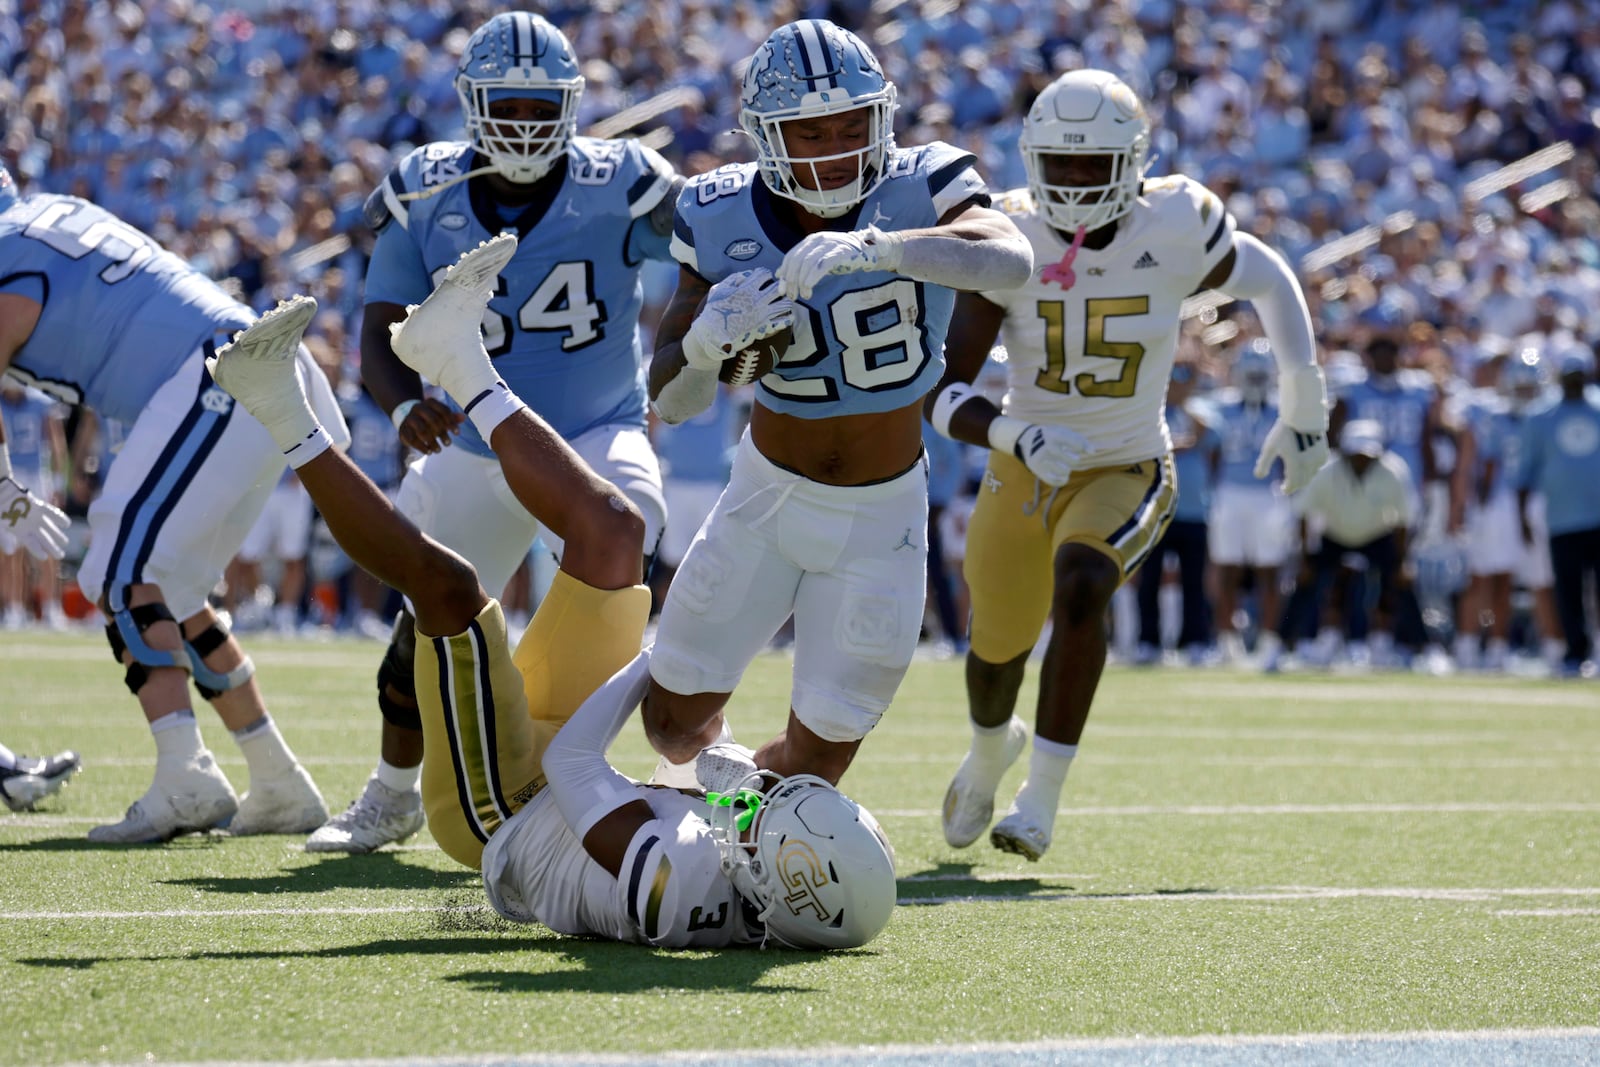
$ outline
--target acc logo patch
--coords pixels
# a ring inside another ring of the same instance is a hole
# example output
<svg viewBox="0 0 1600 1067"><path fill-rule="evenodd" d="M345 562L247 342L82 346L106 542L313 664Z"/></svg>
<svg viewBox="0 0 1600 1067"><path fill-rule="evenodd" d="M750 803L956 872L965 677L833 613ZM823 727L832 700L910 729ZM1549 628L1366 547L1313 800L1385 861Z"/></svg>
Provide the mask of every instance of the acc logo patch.
<svg viewBox="0 0 1600 1067"><path fill-rule="evenodd" d="M753 239L740 239L729 244L725 249L724 253L728 258L738 261L746 261L758 255L763 249L763 244Z"/></svg>
<svg viewBox="0 0 1600 1067"><path fill-rule="evenodd" d="M449 212L439 217L439 224L442 228L450 230L459 230L467 226L467 219L464 214L457 212Z"/></svg>

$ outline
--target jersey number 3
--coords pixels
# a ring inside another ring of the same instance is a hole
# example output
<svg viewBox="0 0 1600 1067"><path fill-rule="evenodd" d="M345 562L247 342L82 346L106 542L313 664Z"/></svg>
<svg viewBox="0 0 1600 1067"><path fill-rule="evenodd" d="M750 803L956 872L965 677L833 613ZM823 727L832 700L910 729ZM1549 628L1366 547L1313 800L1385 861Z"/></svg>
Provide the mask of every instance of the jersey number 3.
<svg viewBox="0 0 1600 1067"><path fill-rule="evenodd" d="M1080 372L1068 379L1065 306L1061 301L1038 301L1038 313L1045 323L1045 367L1038 372L1035 383L1040 389L1064 395L1070 394L1074 388L1083 396L1118 398L1133 396L1137 381L1139 367L1146 350L1142 343L1108 341L1105 337L1106 319L1149 314L1149 297L1092 298L1086 301L1083 355L1122 360L1121 372L1114 378L1101 379L1088 372Z"/></svg>

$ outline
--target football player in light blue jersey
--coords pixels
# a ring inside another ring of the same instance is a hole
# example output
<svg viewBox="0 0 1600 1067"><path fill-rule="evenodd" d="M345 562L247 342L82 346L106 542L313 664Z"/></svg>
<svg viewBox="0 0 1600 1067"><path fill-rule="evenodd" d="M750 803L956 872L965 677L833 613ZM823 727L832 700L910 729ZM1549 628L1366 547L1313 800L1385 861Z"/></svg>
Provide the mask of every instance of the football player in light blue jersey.
<svg viewBox="0 0 1600 1067"><path fill-rule="evenodd" d="M1294 545L1294 519L1287 496L1255 473L1256 459L1280 413L1271 401L1274 366L1265 341L1259 339L1240 351L1231 374L1236 388L1219 406L1217 426L1221 439L1217 465L1217 488L1210 513L1208 548L1211 562L1217 569L1217 612L1218 647L1225 663L1241 663L1246 657L1244 643L1233 623L1239 589L1245 568L1252 570L1259 611L1258 659L1264 663L1274 662L1280 649L1276 628L1281 608L1278 573Z"/></svg>
<svg viewBox="0 0 1600 1067"><path fill-rule="evenodd" d="M1410 470L1417 502L1433 507L1439 502L1426 499L1425 488L1438 477L1432 445L1436 418L1436 390L1426 373L1399 368L1399 347L1392 338L1381 335L1370 340L1365 352L1367 377L1351 384L1340 396L1332 416L1332 423L1336 428L1348 420L1366 419L1378 422L1383 428L1386 449L1400 457Z"/></svg>
<svg viewBox="0 0 1600 1067"><path fill-rule="evenodd" d="M925 593L927 495L920 420L921 400L939 378L955 289L1012 288L1028 278L1032 257L1016 226L992 208L972 156L939 142L903 150L892 141L895 92L866 43L830 21L807 19L774 30L746 66L741 93L741 125L756 145L757 159L694 177L680 196L672 251L681 266L678 286L661 322L649 378L653 407L667 423L681 422L709 405L724 361L787 330L787 349L757 385L751 424L738 449L729 486L682 563L662 609L644 712L647 735L663 758L657 781L692 785L695 755L724 730L722 708L752 658L793 614L795 635L791 715L784 733L753 754L757 764L785 774L808 772L836 782L894 696L917 645Z"/></svg>
<svg viewBox="0 0 1600 1067"><path fill-rule="evenodd" d="M1529 497L1535 490L1543 493L1557 609L1567 649L1559 668L1561 675L1595 677L1594 648L1585 602L1585 588L1590 579L1600 583L1600 483L1595 476L1600 467L1600 405L1586 394L1586 384L1594 376L1595 362L1592 352L1578 346L1560 355L1557 365L1560 398L1528 416L1521 428L1517 482L1524 540L1531 541L1534 536L1528 510Z"/></svg>
<svg viewBox="0 0 1600 1067"><path fill-rule="evenodd" d="M649 445L638 320L642 303L640 269L647 259L667 260L675 195L682 182L662 156L636 141L578 137L574 124L584 84L572 46L557 28L539 15L516 10L495 16L472 33L454 79L470 140L426 144L403 158L367 202L367 218L378 234L365 281L361 368L367 389L396 425L403 443L422 454L404 476L396 506L425 532L472 562L486 587L499 595L538 536L560 554L560 540L526 511L507 489L492 452L458 408L423 396L421 380L392 353L388 328L429 295L442 273L465 251L505 230L521 239L483 318L484 341L499 373L598 473L621 488L646 517L646 569L666 523L659 464ZM365 852L414 832L424 821L416 794L422 751L412 676L411 617L401 613L378 677L378 704L384 720L379 766L361 799L307 841L312 851Z"/></svg>
<svg viewBox="0 0 1600 1067"><path fill-rule="evenodd" d="M90 840L108 843L150 842L226 824L231 834L302 833L325 821L328 812L315 785L288 748L266 708L249 659L206 601L286 465L284 456L264 428L211 382L203 357L255 316L142 232L84 199L55 195L9 196L10 178L0 167L0 368L64 402L85 405L104 417L132 424L89 512L90 545L79 571L79 585L107 616L107 637L153 732L157 757L152 785L119 822L91 829ZM0 443L0 541L15 537L37 555L61 556L65 517L30 494L18 494ZM188 692L190 676L238 741L250 771L250 788L241 801L200 737ZM325 377L302 348L296 370L336 437L344 428Z"/></svg>
<svg viewBox="0 0 1600 1067"><path fill-rule="evenodd" d="M60 405L33 390L26 390L9 380L0 378L0 426L4 427L4 441L10 453L14 481L55 504L62 503L57 471L65 471L67 452ZM40 601L42 622L56 630L66 626L61 602L56 559L34 559L20 549L8 555L0 551L0 628L17 629L30 624L32 599L36 593Z"/></svg>
<svg viewBox="0 0 1600 1067"><path fill-rule="evenodd" d="M1543 388L1539 351L1525 347L1506 358L1482 361L1474 371L1482 384L1455 400L1470 443L1464 472L1466 501L1464 521L1468 584L1458 603L1454 656L1458 669L1504 670L1508 654L1513 587L1519 582L1534 592L1534 615L1540 631L1552 635L1557 628L1551 591L1547 548L1537 551L1523 543L1517 511L1516 488L1520 426L1530 405L1536 407ZM1536 509L1542 523L1542 499Z"/></svg>

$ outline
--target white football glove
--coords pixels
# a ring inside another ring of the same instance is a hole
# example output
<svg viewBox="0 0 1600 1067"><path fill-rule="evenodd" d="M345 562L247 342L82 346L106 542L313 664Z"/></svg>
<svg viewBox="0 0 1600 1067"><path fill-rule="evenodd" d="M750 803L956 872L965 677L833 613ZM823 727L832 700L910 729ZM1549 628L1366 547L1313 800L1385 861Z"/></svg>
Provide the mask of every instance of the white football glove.
<svg viewBox="0 0 1600 1067"><path fill-rule="evenodd" d="M1025 423L1020 419L1002 415L994 419L990 426L988 435L990 447L1016 455L1036 478L1053 488L1059 488L1067 483L1073 471L1078 468L1091 450L1091 442L1080 433L1059 425Z"/></svg>
<svg viewBox="0 0 1600 1067"><path fill-rule="evenodd" d="M772 273L763 267L731 274L710 288L702 308L683 338L682 350L689 366L701 371L716 371L723 362L751 346L755 341L771 336L793 325L794 303L782 295Z"/></svg>
<svg viewBox="0 0 1600 1067"><path fill-rule="evenodd" d="M11 478L0 479L0 547L10 552L20 545L38 559L63 559L68 538L69 518L62 510L34 495Z"/></svg>
<svg viewBox="0 0 1600 1067"><path fill-rule="evenodd" d="M1326 387L1320 367L1310 364L1287 373L1280 370L1279 389L1279 416L1264 441L1253 472L1257 479L1266 479L1275 460L1282 460L1284 473L1281 489L1286 494L1302 489L1328 460Z"/></svg>
<svg viewBox="0 0 1600 1067"><path fill-rule="evenodd" d="M775 275L786 295L796 300L809 298L815 285L825 276L846 273L897 270L901 262L903 238L899 235L882 231L873 225L864 230L845 232L823 231L806 236L786 254Z"/></svg>
<svg viewBox="0 0 1600 1067"><path fill-rule="evenodd" d="M1259 479L1266 479L1275 460L1282 460L1284 473L1281 488L1287 495L1303 488L1330 458L1326 432L1313 433L1297 430L1279 418L1274 424L1266 437L1254 468L1254 476Z"/></svg>

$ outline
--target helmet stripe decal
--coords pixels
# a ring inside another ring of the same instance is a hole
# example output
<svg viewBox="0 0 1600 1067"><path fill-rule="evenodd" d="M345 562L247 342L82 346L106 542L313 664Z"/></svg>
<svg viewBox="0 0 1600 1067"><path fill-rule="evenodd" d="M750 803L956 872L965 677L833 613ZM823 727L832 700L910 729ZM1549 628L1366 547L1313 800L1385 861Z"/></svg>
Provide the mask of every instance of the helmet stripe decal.
<svg viewBox="0 0 1600 1067"><path fill-rule="evenodd" d="M799 44L800 59L805 71L804 76L810 90L838 88L838 76L842 72L831 65L827 42L816 20L805 20L798 24L796 37Z"/></svg>
<svg viewBox="0 0 1600 1067"><path fill-rule="evenodd" d="M516 12L514 16L515 38L513 53L513 60L520 61L526 58L537 59L534 49L534 35L530 16L525 12Z"/></svg>

